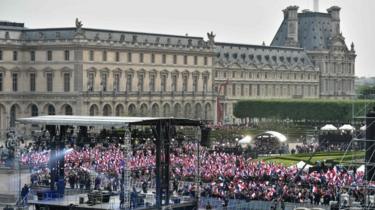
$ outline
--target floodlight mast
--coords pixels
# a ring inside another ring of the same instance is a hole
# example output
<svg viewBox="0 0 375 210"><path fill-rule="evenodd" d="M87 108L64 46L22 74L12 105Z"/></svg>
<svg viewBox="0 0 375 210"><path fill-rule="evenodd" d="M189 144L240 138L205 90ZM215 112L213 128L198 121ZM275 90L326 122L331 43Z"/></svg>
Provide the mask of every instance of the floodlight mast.
<svg viewBox="0 0 375 210"><path fill-rule="evenodd" d="M123 179L124 183L123 182L124 198L124 205L125 209L130 209L130 200L131 172L130 166L131 156L131 134L130 127L129 123L125 128L124 137L124 142L123 155L124 159L123 170L124 171L123 175Z"/></svg>

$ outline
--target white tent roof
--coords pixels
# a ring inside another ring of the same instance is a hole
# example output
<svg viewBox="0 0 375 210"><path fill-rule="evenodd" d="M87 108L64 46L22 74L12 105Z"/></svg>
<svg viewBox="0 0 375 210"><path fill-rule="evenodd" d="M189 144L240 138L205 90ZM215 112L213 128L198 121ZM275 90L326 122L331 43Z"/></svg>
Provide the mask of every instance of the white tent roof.
<svg viewBox="0 0 375 210"><path fill-rule="evenodd" d="M240 140L239 141L238 143L242 145L243 144L250 144L252 139L251 136L246 136Z"/></svg>
<svg viewBox="0 0 375 210"><path fill-rule="evenodd" d="M141 117L123 117L101 116L85 116L63 115L47 115L45 116L39 116L27 118L21 118L16 120L19 122L25 124L53 125L65 125L88 126L124 126L130 123L137 123L155 120L168 119L175 119L173 118L163 118ZM176 119L174 120L189 121L193 120L181 119Z"/></svg>
<svg viewBox="0 0 375 210"><path fill-rule="evenodd" d="M365 165L361 165L361 166L357 168L357 172L364 172L365 170Z"/></svg>
<svg viewBox="0 0 375 210"><path fill-rule="evenodd" d="M308 170L308 169L313 166L310 165L305 163L304 161L301 161L296 164L296 165L298 169L301 169L305 166L304 170ZM306 166L304 165L306 164Z"/></svg>
<svg viewBox="0 0 375 210"><path fill-rule="evenodd" d="M321 130L326 131L335 131L338 129L336 127L331 124L328 124L324 126L321 128Z"/></svg>
<svg viewBox="0 0 375 210"><path fill-rule="evenodd" d="M287 141L287 137L284 135L278 132L274 131L266 131L265 134L268 134L274 136L276 138L281 142L285 142Z"/></svg>
<svg viewBox="0 0 375 210"><path fill-rule="evenodd" d="M345 124L338 129L340 130L347 130L352 131L356 129L352 126L348 124Z"/></svg>
<svg viewBox="0 0 375 210"><path fill-rule="evenodd" d="M364 126L360 127L361 132L362 131L366 131L366 125L362 125Z"/></svg>

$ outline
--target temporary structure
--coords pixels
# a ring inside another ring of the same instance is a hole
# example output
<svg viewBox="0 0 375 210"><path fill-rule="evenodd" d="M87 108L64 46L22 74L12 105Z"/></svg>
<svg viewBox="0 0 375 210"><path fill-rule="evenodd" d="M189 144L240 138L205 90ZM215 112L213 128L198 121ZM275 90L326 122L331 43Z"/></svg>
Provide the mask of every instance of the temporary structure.
<svg viewBox="0 0 375 210"><path fill-rule="evenodd" d="M320 129L323 131L335 131L338 129L336 127L331 124L328 124L324 126Z"/></svg>
<svg viewBox="0 0 375 210"><path fill-rule="evenodd" d="M356 130L355 129L354 127L348 124L345 124L339 128L339 130L352 131Z"/></svg>

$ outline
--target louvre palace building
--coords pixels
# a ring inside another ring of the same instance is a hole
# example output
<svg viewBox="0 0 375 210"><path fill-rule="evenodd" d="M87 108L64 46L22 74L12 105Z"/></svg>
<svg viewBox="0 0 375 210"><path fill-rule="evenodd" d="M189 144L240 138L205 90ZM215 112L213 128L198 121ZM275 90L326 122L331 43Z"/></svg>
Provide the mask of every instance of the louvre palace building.
<svg viewBox="0 0 375 210"><path fill-rule="evenodd" d="M218 122L233 123L238 122L233 115L234 104L239 100L250 99L283 98L316 98L349 99L354 95L355 55L354 45L348 48L340 29L340 8L336 6L329 8L326 13L306 11L298 12L298 6L290 6L283 10L284 18L270 46L232 43L217 42L213 33L207 33L207 37L198 37L85 28L77 18L75 27L34 29L25 27L23 23L0 21L0 130L3 135L7 128L19 126L15 119L21 117L58 114L77 115L129 116L165 116L184 117Z"/></svg>

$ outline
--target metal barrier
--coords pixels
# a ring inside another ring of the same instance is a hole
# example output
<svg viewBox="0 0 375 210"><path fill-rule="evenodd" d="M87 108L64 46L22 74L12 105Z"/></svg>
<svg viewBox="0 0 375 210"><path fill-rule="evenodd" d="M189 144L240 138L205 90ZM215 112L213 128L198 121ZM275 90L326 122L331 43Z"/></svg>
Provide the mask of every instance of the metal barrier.
<svg viewBox="0 0 375 210"><path fill-rule="evenodd" d="M200 204L200 208L205 208L208 202L209 202L213 209L218 210L251 210L269 210L274 204L274 202L270 201L262 201L252 200L249 202L244 201L246 200L242 200L230 199L227 207L223 207L223 201L219 199L215 198L213 198L201 197ZM330 206L317 205L313 205L309 203L285 203L285 210L293 210L298 207L311 208L319 208L327 210L331 209L328 207ZM281 209L280 204L278 204L278 208L276 209Z"/></svg>

